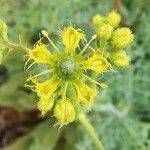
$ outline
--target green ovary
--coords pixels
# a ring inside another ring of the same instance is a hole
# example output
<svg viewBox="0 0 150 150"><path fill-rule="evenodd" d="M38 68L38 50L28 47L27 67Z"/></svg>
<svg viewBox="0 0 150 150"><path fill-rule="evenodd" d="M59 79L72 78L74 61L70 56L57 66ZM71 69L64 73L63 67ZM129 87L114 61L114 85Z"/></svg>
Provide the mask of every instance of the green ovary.
<svg viewBox="0 0 150 150"><path fill-rule="evenodd" d="M64 60L58 63L58 70L57 68L58 75L59 77L66 80L73 79L75 76L77 72L77 65L75 61L73 59L69 58L68 59L64 59Z"/></svg>

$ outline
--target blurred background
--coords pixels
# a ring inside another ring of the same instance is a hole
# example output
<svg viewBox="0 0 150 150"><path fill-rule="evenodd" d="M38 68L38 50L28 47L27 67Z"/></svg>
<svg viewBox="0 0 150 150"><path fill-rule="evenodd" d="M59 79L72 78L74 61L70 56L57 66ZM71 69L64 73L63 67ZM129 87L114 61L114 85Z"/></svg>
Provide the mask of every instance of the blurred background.
<svg viewBox="0 0 150 150"><path fill-rule="evenodd" d="M107 74L100 80L109 83L109 88L99 92L92 110L90 111L88 115L95 129L97 134L102 141L106 150L150 150L150 76L150 11L150 0L62 0L0 0L0 19L4 20L7 24L9 29L8 31L10 39L18 44L18 35L20 34L24 44L28 43L28 46L32 46L39 38L39 32L43 29L47 29L54 42L59 43L56 35L59 28L72 24L84 30L87 34L88 39L94 31L91 21L93 15L100 13L100 14L105 15L112 10L116 9L122 14L122 26L129 26L136 36L133 44L126 49L131 59L131 64L127 69ZM53 127L54 119L50 117L50 114L43 119L36 107L36 95L29 89L24 86L26 77L23 69L24 63L23 53L16 50L9 54L3 65L0 65L0 149L7 150L92 150L96 150L91 140L83 128L76 122L65 127L58 131L58 129Z"/></svg>

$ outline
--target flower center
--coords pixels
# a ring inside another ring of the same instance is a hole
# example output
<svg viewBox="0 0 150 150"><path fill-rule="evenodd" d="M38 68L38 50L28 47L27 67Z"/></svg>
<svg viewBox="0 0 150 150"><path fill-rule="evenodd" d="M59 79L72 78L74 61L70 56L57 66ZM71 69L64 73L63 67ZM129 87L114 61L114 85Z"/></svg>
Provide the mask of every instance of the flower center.
<svg viewBox="0 0 150 150"><path fill-rule="evenodd" d="M69 58L67 59L65 59L59 63L58 68L57 72L58 70L58 76L63 79L68 80L69 79L73 79L76 75L77 70L77 66L74 60L73 60Z"/></svg>
<svg viewBox="0 0 150 150"><path fill-rule="evenodd" d="M68 59L69 60L65 60L61 63L60 67L62 74L69 76L73 74L76 70L76 66L74 62L72 60Z"/></svg>

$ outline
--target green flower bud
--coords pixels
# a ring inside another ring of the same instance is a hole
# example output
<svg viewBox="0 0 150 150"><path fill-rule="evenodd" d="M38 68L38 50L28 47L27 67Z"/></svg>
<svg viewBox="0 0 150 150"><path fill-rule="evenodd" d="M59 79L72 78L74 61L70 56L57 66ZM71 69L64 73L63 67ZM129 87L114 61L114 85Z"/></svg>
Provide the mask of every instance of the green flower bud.
<svg viewBox="0 0 150 150"><path fill-rule="evenodd" d="M133 42L133 39L134 37L130 29L125 27L121 28L120 28L114 31L112 35L111 42L114 47L118 49L122 49L125 48L125 47Z"/></svg>
<svg viewBox="0 0 150 150"><path fill-rule="evenodd" d="M58 101L54 109L54 115L57 119L59 124L64 125L65 125L74 121L75 119L76 114L75 111L73 104L68 100L62 100L62 99Z"/></svg>
<svg viewBox="0 0 150 150"><path fill-rule="evenodd" d="M107 24L103 23L99 29L98 28L96 32L97 32L98 39L101 40L107 41L108 40L111 38L111 35L113 31L113 27Z"/></svg>
<svg viewBox="0 0 150 150"><path fill-rule="evenodd" d="M129 58L126 53L125 51L121 50L120 50L117 52L112 54L111 56L111 60L112 64L119 68L126 68L129 64Z"/></svg>
<svg viewBox="0 0 150 150"><path fill-rule="evenodd" d="M38 101L37 105L38 109L42 112L42 115L44 115L49 111L51 110L54 104L54 98L50 99L42 98Z"/></svg>
<svg viewBox="0 0 150 150"><path fill-rule="evenodd" d="M98 14L96 15L92 18L93 25L94 23L95 28L99 28L103 22L104 21L104 17L102 17L102 16Z"/></svg>
<svg viewBox="0 0 150 150"><path fill-rule="evenodd" d="M0 22L0 37L3 37L1 38L7 41L8 40L7 31L7 25L5 23L5 21L4 23L1 19Z"/></svg>
<svg viewBox="0 0 150 150"><path fill-rule="evenodd" d="M109 24L114 27L115 27L119 24L121 20L121 16L115 11L113 11L109 13L105 20L105 22Z"/></svg>

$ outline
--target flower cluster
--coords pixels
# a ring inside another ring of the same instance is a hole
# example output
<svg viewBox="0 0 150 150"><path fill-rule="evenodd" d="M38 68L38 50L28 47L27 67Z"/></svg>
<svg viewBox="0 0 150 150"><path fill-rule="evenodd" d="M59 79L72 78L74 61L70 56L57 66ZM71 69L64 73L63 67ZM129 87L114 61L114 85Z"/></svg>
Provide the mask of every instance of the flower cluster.
<svg viewBox="0 0 150 150"><path fill-rule="evenodd" d="M113 65L119 68L124 68L128 66L129 62L129 57L128 57L126 52L123 49L133 42L133 35L130 29L126 27L118 28L117 27L119 24L121 20L121 16L115 11L112 11L106 16L105 17L100 15L99 14L93 17L93 20L92 20L95 27L96 33L98 37L98 41L97 41L99 49L101 50L103 49L105 54L106 53L107 53L109 58L108 58L112 65Z"/></svg>
<svg viewBox="0 0 150 150"><path fill-rule="evenodd" d="M59 125L65 125L74 121L77 117L80 106L85 105L91 106L93 104L94 98L96 95L96 84L102 88L107 88L106 84L97 82L95 78L90 76L90 73L94 73L96 75L103 74L108 71L112 70L112 64L119 67L123 67L127 66L128 58L124 50L120 50L132 42L133 36L130 31L130 30L126 28L122 28L114 30L120 21L120 16L115 12L111 12L107 17L103 17L98 15L93 18L93 22L95 26L96 30L96 34L92 36L88 43L85 34L82 30L76 29L72 26L69 26L62 31L60 35L62 44L65 45L63 49L58 48L52 41L47 33L44 29L42 32L43 37L47 39L55 51L53 53L48 49L47 45L43 44L41 39L37 42L34 48L27 51L29 58L25 66L26 67L31 59L32 62L27 69L31 68L35 64L46 64L48 69L35 75L31 75L27 80L33 83L33 85L30 85L39 98L37 105L40 111L44 114L51 110L54 110L54 115L57 119ZM40 81L39 76L46 75L44 74L49 74L50 78L44 81ZM97 42L97 47L92 48L90 44L93 40ZM111 52L108 52L112 49L116 49ZM123 62L125 60L126 64Z"/></svg>

